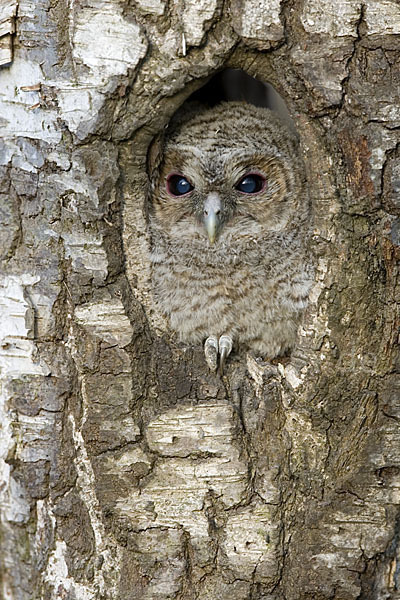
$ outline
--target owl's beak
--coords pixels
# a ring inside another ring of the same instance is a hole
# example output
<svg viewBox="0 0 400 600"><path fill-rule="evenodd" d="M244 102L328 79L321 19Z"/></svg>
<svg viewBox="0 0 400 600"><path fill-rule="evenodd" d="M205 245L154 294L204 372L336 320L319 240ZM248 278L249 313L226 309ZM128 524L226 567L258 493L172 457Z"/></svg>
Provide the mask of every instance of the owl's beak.
<svg viewBox="0 0 400 600"><path fill-rule="evenodd" d="M204 213L203 220L206 231L211 244L215 241L220 222L220 215L222 206L220 198L218 194L212 191L207 197L204 204Z"/></svg>

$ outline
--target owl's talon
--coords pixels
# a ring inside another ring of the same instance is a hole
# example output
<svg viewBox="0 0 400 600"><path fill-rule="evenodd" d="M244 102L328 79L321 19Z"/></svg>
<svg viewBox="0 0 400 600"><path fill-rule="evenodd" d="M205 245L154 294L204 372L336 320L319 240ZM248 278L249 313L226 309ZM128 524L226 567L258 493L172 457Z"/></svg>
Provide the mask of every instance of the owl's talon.
<svg viewBox="0 0 400 600"><path fill-rule="evenodd" d="M219 340L219 349L220 355L219 370L221 375L223 375L223 371L226 359L232 351L233 343L232 338L227 335L222 335Z"/></svg>
<svg viewBox="0 0 400 600"><path fill-rule="evenodd" d="M209 336L206 340L204 346L204 352L206 361L211 371L215 372L217 370L218 348L218 340L216 336Z"/></svg>

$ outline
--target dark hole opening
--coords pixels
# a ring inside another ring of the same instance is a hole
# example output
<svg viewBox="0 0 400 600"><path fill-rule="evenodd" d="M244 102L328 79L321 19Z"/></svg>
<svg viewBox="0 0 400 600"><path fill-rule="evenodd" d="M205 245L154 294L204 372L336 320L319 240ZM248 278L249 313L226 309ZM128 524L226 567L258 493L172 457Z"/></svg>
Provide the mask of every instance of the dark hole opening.
<svg viewBox="0 0 400 600"><path fill-rule="evenodd" d="M214 76L201 88L191 95L188 101L197 101L205 105L212 107L223 101L244 101L254 105L271 109L278 113L290 126L295 127L283 99L270 83L265 83L252 77L242 70L229 68L219 72Z"/></svg>

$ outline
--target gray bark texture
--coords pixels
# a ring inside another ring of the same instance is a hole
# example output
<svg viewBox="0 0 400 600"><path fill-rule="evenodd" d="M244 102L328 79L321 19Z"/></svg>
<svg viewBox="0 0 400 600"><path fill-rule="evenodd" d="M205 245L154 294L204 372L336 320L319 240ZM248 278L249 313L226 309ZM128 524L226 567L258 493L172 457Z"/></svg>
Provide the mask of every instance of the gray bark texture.
<svg viewBox="0 0 400 600"><path fill-rule="evenodd" d="M0 0L0 238L1 242L0 313L1 426L0 433L0 597L5 600L168 600L383 600L400 598L400 382L399 378L400 116L400 3L394 0L99 0ZM288 361L261 362L250 356L232 355L223 379L207 371L201 349L178 343L153 304L150 290L147 228L145 220L147 148L185 99L222 68L236 68L273 85L285 101L301 137L315 217L313 241L317 265L316 279L297 345Z"/></svg>

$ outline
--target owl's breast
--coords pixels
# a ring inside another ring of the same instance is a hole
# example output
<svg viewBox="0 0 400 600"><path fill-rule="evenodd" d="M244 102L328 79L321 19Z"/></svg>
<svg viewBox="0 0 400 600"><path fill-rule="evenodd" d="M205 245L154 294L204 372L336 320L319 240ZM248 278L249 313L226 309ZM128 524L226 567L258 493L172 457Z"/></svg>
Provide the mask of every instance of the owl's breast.
<svg viewBox="0 0 400 600"><path fill-rule="evenodd" d="M171 328L179 334L181 340L190 343L201 342L211 335L219 336L228 334L240 346L254 350L265 356L273 357L283 352L294 343L300 316L307 302L307 298L312 281L312 269L301 232L292 231L288 234L267 234L258 238L239 236L219 240L212 246L199 237L189 241L174 237L173 239L164 234L154 238L152 255L154 295L161 310L168 316Z"/></svg>
<svg viewBox="0 0 400 600"><path fill-rule="evenodd" d="M221 335L228 332L233 336L240 336L243 340L249 334L258 336L260 328L267 318L266 307L267 298L271 309L279 300L277 292L272 298L272 290L275 284L268 261L263 260L258 249L242 254L235 249L228 249L222 246L203 250L203 252L194 251L191 247L181 248L171 252L171 247L159 248L157 252L153 252L153 281L155 296L162 311L168 315L171 327L180 334L181 339L190 342L199 342L209 335Z"/></svg>

